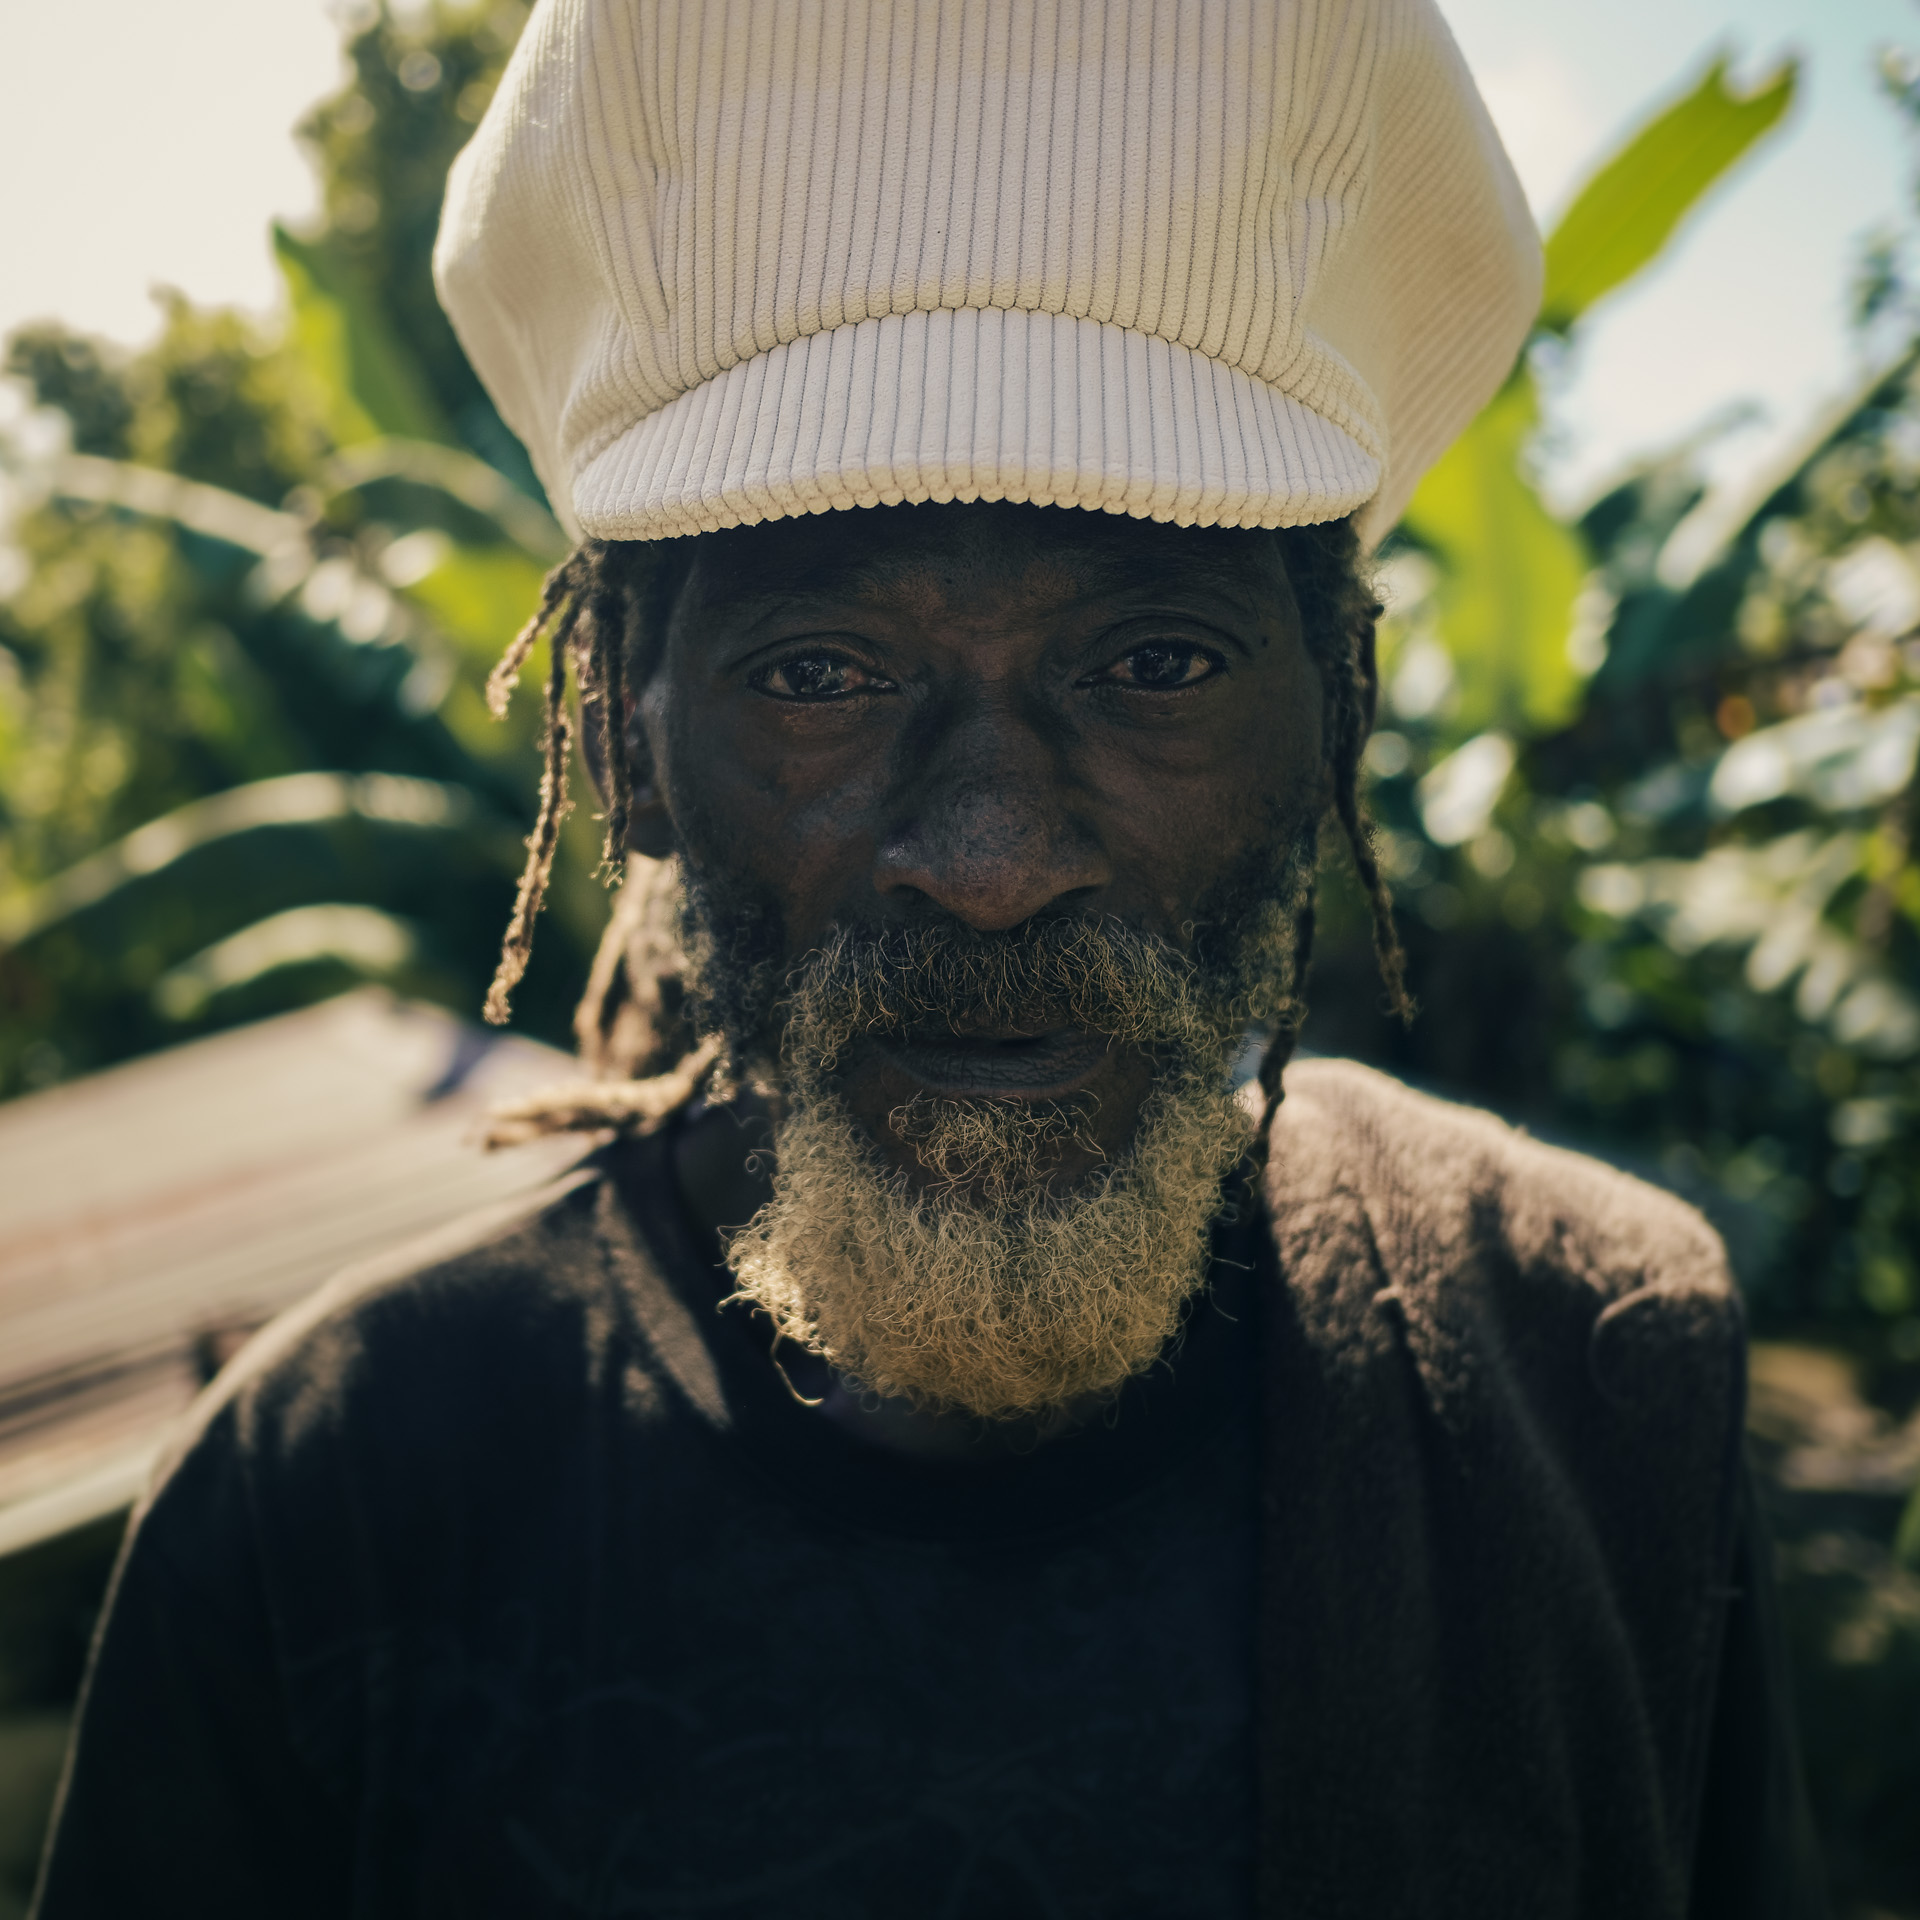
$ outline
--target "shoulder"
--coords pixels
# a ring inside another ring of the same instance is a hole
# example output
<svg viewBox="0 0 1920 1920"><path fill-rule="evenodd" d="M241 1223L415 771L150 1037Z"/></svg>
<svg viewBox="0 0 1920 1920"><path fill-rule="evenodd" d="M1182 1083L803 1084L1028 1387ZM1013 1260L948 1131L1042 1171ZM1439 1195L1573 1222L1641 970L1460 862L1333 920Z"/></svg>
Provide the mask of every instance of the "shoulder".
<svg viewBox="0 0 1920 1920"><path fill-rule="evenodd" d="M603 1438L594 1421L647 1394L649 1361L635 1349L623 1307L623 1273L608 1260L601 1226L608 1181L593 1160L549 1188L344 1273L255 1337L188 1414L135 1517L109 1610L121 1636L172 1631L180 1619L210 1619L269 1648L301 1751L329 1779L350 1771L382 1651L407 1622L449 1617L468 1582L503 1591L519 1569L532 1579L555 1564L554 1542L576 1520Z"/></svg>
<svg viewBox="0 0 1920 1920"><path fill-rule="evenodd" d="M1679 1393L1737 1394L1743 1326L1720 1239L1700 1215L1680 1200L1588 1157L1544 1144L1488 1114L1419 1093L1357 1063L1327 1059L1295 1063L1270 1139L1265 1195L1284 1269L1309 1325L1348 1326L1383 1306L1405 1321L1417 1360L1441 1384L1498 1373L1522 1392L1551 1378L1651 1412Z"/></svg>
<svg viewBox="0 0 1920 1920"><path fill-rule="evenodd" d="M257 1335L194 1406L161 1463L139 1518L158 1542L238 1529L257 1535L268 1560L298 1567L348 1540L394 1545L473 1522L478 1511L566 1474L568 1449L589 1444L583 1428L609 1375L645 1396L651 1361L636 1348L621 1277L609 1260L602 1231L607 1181L591 1161L543 1190L343 1273Z"/></svg>
<svg viewBox="0 0 1920 1920"><path fill-rule="evenodd" d="M509 1404L555 1366L572 1371L602 1330L609 1282L595 1227L602 1178L591 1164L506 1207L471 1216L342 1273L258 1334L203 1398L181 1439L184 1446L212 1424L230 1421L247 1444L296 1448L304 1438L349 1419L401 1418L425 1428L465 1425L460 1413Z"/></svg>

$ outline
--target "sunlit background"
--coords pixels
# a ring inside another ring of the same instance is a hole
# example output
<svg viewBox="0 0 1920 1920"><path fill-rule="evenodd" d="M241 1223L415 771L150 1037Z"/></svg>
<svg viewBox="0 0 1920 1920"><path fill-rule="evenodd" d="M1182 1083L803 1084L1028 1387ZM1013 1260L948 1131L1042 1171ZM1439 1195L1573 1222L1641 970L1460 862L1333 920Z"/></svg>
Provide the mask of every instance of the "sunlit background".
<svg viewBox="0 0 1920 1920"><path fill-rule="evenodd" d="M1626 460L1734 407L1755 406L1761 422L1715 458L1723 471L1775 442L1850 383L1858 356L1845 321L1845 293L1859 236L1899 214L1905 174L1901 129L1878 95L1874 52L1911 34L1912 8L1903 0L1629 0L1598 7L1561 0L1458 0L1446 10L1542 222L1550 221L1597 152L1661 90L1723 47L1751 70L1798 51L1807 61L1806 87L1783 136L1721 192L1687 247L1594 320L1553 416L1559 434L1550 468L1556 494L1573 500ZM0 331L43 315L132 344L154 333L153 285L177 286L198 302L270 311L281 295L265 236L270 217L304 218L316 210L316 183L287 130L339 77L339 10L299 0L195 0L190 8L133 0L10 1L0 18L0 179L15 184L0 200Z"/></svg>
<svg viewBox="0 0 1920 1920"><path fill-rule="evenodd" d="M461 1143L470 1106L558 1057L487 1050L471 1028L527 825L535 766L531 717L489 722L478 686L560 544L530 475L431 306L424 265L445 164L477 118L524 18L524 0L328 8L302 0L4 0L0 7L0 1109L0 1920L22 1910L91 1615L127 1503L168 1420L249 1329L340 1258L525 1173L475 1173ZM1307 1045L1355 1053L1662 1182L1702 1206L1726 1234L1756 1334L1751 1433L1774 1524L1815 1807L1842 1920L1920 1920L1920 443L1920 14L1905 0L1457 0L1446 8L1549 238L1548 308L1516 377L1424 487L1384 554L1383 703L1370 787L1424 1015L1409 1034L1383 1019L1352 885L1330 870ZM560 1046L605 909L584 804L519 1012L526 1033ZM270 1135L283 1155L276 1188L234 1170ZM145 1224L170 1218L163 1287ZM206 1123L164 1128L190 1091Z"/></svg>

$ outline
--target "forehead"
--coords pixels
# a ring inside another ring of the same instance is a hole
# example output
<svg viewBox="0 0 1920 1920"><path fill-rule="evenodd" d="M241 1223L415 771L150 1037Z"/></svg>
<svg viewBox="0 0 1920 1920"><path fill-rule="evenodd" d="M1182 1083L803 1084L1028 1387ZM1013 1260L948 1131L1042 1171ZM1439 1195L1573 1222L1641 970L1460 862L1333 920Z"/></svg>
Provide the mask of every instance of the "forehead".
<svg viewBox="0 0 1920 1920"><path fill-rule="evenodd" d="M1036 609L1107 595L1197 592L1244 601L1290 597L1278 540L1259 529L1186 528L1075 509L1004 503L948 503L844 510L698 536L679 603L711 617L745 617L794 600L906 606L986 601L1030 601Z"/></svg>

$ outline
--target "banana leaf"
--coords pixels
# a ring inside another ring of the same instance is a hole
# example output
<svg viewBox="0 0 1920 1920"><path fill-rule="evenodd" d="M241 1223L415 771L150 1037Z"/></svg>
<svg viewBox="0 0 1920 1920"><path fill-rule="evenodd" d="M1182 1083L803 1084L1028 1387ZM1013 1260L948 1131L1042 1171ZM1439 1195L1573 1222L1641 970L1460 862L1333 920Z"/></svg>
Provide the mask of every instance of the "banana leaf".
<svg viewBox="0 0 1920 1920"><path fill-rule="evenodd" d="M1494 729L1543 733L1564 724L1578 704L1582 680L1567 651L1574 604L1589 570L1588 556L1578 533L1548 511L1522 468L1525 451L1538 425L1538 407L1532 381L1522 369L1426 475L1402 525L1441 565L1435 600L1440 631L1455 665L1459 699L1450 716L1450 734L1461 739Z"/></svg>
<svg viewBox="0 0 1920 1920"><path fill-rule="evenodd" d="M1579 192L1546 242L1546 269L1540 326L1562 333L1601 298L1639 273L1665 249L1679 224L1729 168L1784 117L1793 100L1798 82L1798 64L1789 60L1748 91L1730 84L1727 57L1715 58L1697 84L1642 128Z"/></svg>
<svg viewBox="0 0 1920 1920"><path fill-rule="evenodd" d="M152 998L159 1013L176 1023L197 1020L219 999L258 990L272 977L296 969L329 968L358 981L393 981L418 958L421 943L409 922L376 908L351 903L320 902L274 913L215 943L172 968L155 983Z"/></svg>
<svg viewBox="0 0 1920 1920"><path fill-rule="evenodd" d="M1595 562L1582 531L1549 511L1525 468L1540 417L1532 367L1524 356L1509 382L1424 479L1402 521L1401 534L1440 562L1437 612L1441 635L1454 661L1459 692L1448 734L1455 742L1490 729L1549 734L1568 723L1580 706L1585 675L1569 654L1576 602ZM1794 95L1798 69L1790 61L1750 93L1730 86L1723 57L1690 90L1642 129L1589 180L1546 241L1546 283L1538 331L1563 334L1599 299L1645 269L1664 251L1685 213L1784 115Z"/></svg>
<svg viewBox="0 0 1920 1920"><path fill-rule="evenodd" d="M220 489L121 461L71 455L54 465L53 494L168 522L206 587L206 617L220 621L274 694L308 764L354 771L379 769L471 788L510 816L528 808L524 734L473 724L450 725L423 665L419 617L398 614L387 583L342 557L317 551L305 520ZM452 549L401 597L483 669L534 603L544 568L521 544ZM329 470L341 488L400 471L481 506L543 553L551 551L558 530L542 509L459 450L388 439L341 455ZM322 574L343 575L388 608L378 632L351 632L342 620L358 594L332 594L326 612L313 592Z"/></svg>
<svg viewBox="0 0 1920 1920"><path fill-rule="evenodd" d="M388 436L447 443L456 440L426 378L410 350L390 326L336 246L325 240L304 240L276 222L272 240L292 306L295 336L329 401L329 427L342 445Z"/></svg>
<svg viewBox="0 0 1920 1920"><path fill-rule="evenodd" d="M0 947L18 953L62 927L82 926L90 940L127 940L155 954L154 926L163 918L183 928L160 943L174 954L193 951L272 908L308 902L321 887L331 897L366 899L399 888L432 888L436 875L488 865L509 877L518 866L519 846L514 832L461 788L390 774L306 772L262 780L194 802L163 815L37 887L0 899Z"/></svg>
<svg viewBox="0 0 1920 1920"><path fill-rule="evenodd" d="M440 493L481 518L496 540L503 540L546 567L565 556L568 544L564 532L545 507L514 486L494 467L457 447L404 438L384 438L350 446L326 463L319 477L323 489L331 495L396 479Z"/></svg>

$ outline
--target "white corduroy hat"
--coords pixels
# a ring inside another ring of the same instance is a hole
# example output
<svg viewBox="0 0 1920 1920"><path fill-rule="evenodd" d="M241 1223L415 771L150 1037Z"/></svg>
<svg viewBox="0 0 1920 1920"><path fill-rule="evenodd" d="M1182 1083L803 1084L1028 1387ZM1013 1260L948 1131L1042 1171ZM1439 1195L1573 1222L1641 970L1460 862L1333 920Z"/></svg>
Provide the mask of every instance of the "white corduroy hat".
<svg viewBox="0 0 1920 1920"><path fill-rule="evenodd" d="M1433 0L540 0L489 111L453 170L434 265L442 299L472 360L575 536L654 539L830 509L929 500L1010 499L1202 525L1303 525L1359 511L1370 542L1391 528L1423 472L1506 377L1538 307L1541 250L1521 189Z"/></svg>

